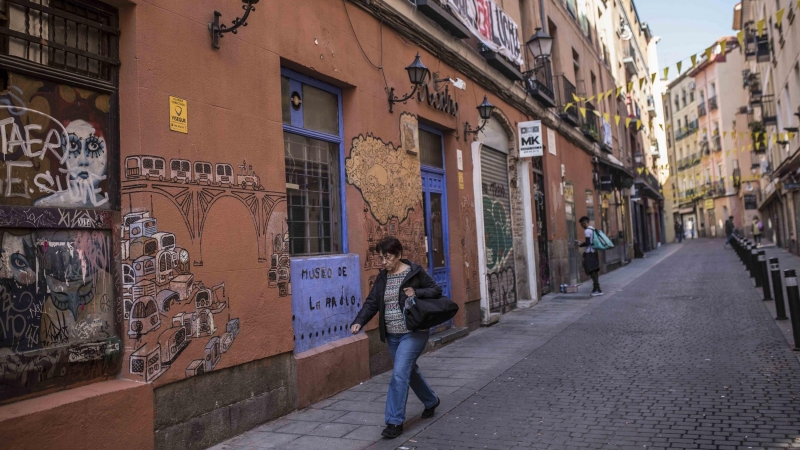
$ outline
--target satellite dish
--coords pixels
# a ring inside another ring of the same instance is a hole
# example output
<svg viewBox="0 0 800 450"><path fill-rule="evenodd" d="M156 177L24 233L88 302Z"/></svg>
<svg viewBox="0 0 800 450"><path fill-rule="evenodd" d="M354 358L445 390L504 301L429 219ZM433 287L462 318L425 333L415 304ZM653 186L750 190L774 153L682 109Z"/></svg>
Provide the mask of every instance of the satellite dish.
<svg viewBox="0 0 800 450"><path fill-rule="evenodd" d="M631 30L627 25L623 25L620 29L620 38L623 40L627 41L633 38L633 34Z"/></svg>

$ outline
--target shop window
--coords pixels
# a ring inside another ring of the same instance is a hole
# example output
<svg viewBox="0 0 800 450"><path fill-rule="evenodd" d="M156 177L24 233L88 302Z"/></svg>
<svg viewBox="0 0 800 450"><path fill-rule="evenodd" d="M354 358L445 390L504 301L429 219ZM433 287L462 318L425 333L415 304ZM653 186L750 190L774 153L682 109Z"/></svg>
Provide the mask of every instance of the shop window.
<svg viewBox="0 0 800 450"><path fill-rule="evenodd" d="M590 222L593 226L595 222L595 211L593 191L589 190L586 190L586 215L590 220Z"/></svg>
<svg viewBox="0 0 800 450"><path fill-rule="evenodd" d="M420 161L422 165L443 169L444 165L442 146L442 139L441 135L427 131L428 130L419 129Z"/></svg>
<svg viewBox="0 0 800 450"><path fill-rule="evenodd" d="M284 125L284 144L287 202L287 221L289 237L289 250L291 255L314 255L338 253L345 251L343 247L341 168L341 94L340 89L284 69L281 78L282 118Z"/></svg>

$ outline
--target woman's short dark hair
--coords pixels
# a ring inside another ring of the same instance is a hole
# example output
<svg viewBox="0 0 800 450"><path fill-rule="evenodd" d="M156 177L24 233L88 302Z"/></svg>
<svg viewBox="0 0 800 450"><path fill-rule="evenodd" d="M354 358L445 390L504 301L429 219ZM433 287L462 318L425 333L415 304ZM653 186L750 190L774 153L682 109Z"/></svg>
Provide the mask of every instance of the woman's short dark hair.
<svg viewBox="0 0 800 450"><path fill-rule="evenodd" d="M403 247L400 241L396 238L392 236L389 236L384 238L376 244L376 252L383 254L390 254L396 256L401 255L403 251Z"/></svg>

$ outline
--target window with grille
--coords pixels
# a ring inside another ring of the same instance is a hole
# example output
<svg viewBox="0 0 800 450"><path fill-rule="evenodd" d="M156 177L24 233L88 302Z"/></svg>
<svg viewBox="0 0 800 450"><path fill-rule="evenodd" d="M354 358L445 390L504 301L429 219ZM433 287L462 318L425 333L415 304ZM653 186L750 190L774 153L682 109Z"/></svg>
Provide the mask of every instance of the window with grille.
<svg viewBox="0 0 800 450"><path fill-rule="evenodd" d="M115 85L119 65L118 52L119 30L117 9L102 3L90 0L5 0L0 11L0 44L2 48L2 62L12 66L43 67L57 69L101 82Z"/></svg>
<svg viewBox="0 0 800 450"><path fill-rule="evenodd" d="M289 251L292 256L331 254L343 252L340 158L341 133L340 110L340 91L336 88L283 69L281 84L284 131L285 164L289 244Z"/></svg>

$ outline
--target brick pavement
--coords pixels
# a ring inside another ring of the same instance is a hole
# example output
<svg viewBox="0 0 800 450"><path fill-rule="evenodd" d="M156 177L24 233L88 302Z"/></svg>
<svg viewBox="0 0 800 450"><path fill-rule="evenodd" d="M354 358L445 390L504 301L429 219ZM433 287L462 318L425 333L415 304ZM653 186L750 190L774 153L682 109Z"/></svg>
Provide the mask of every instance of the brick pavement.
<svg viewBox="0 0 800 450"><path fill-rule="evenodd" d="M712 449L800 447L800 404L798 400L800 365L775 323L732 251L724 251L718 241L700 240L668 246L601 278L606 297L588 298L589 285L582 286L579 295L551 295L533 308L506 314L498 325L473 332L470 336L420 359L421 369L443 400L433 420L420 420L421 405L411 394L405 434L393 441L379 439L389 372L296 413L260 427L214 448L221 449L260 448L358 449L579 448L705 448Z"/></svg>

